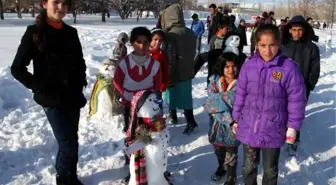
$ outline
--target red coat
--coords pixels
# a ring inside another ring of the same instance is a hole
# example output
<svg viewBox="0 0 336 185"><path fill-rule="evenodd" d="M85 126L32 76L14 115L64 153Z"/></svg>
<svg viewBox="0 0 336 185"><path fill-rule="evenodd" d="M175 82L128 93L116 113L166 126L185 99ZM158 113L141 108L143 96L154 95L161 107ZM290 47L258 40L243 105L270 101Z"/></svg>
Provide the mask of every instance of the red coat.
<svg viewBox="0 0 336 185"><path fill-rule="evenodd" d="M160 91L162 92L166 90L168 82L168 56L165 52L161 50L156 50L158 51L149 51L148 53L151 57L159 62L161 67L162 75L162 82L160 87Z"/></svg>
<svg viewBox="0 0 336 185"><path fill-rule="evenodd" d="M116 70L114 78L114 86L122 96L122 101L124 105L129 106L134 94L141 90L151 90L158 91L160 90L161 80L162 76L160 68L160 63L156 60L149 56L145 64L141 66L139 66L131 55L128 55L121 61Z"/></svg>

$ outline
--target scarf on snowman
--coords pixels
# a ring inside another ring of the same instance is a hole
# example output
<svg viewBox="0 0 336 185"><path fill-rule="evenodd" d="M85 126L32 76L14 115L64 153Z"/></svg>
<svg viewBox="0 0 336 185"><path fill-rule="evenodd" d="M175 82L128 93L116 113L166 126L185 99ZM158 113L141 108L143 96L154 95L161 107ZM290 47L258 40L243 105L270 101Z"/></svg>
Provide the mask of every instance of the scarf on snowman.
<svg viewBox="0 0 336 185"><path fill-rule="evenodd" d="M151 143L151 138L150 134L153 132L159 132L165 129L164 119L161 113L153 118L138 118L138 112L150 94L154 92L147 90L143 90L136 93L133 97L131 102L130 115L131 116L130 123L128 129L126 133L126 142L128 146L140 139L145 143ZM136 185L148 185L146 169L145 153L143 149L133 153L134 157L135 173Z"/></svg>

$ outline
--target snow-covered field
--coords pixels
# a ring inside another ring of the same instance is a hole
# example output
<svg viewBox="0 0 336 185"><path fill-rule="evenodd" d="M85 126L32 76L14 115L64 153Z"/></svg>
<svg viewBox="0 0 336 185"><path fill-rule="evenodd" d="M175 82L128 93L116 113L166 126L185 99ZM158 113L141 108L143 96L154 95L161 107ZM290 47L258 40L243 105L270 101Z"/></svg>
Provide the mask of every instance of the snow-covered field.
<svg viewBox="0 0 336 185"><path fill-rule="evenodd" d="M11 77L9 67L14 57L16 50L26 26L34 20L27 15L22 21L8 15L5 20L0 22L0 141L0 184L22 185L27 184L54 184L55 172L53 167L57 145L42 109L33 101L31 92ZM332 51L326 51L324 41L331 31L316 30L316 34L320 36L319 46L321 53L321 76L318 84L311 96L302 130L301 146L298 158L288 158L284 151L281 156L280 164L279 185L319 185L336 184L335 170L336 156L335 134L336 128L335 110L336 72L336 38L332 44ZM170 127L171 135L171 146L169 150L169 163L168 170L172 172L174 185L208 185L217 184L210 181L210 177L216 168L217 164L213 151L207 140L208 118L202 107L206 97L205 87L206 83L206 77L205 70L202 70L193 81L194 113L199 126L198 132L188 136L181 134L185 124ZM88 105L82 111L79 130L79 140L80 144L78 174L83 182L88 185L119 184L128 169L123 168L122 146L121 142L122 133L118 132L118 124L108 119L96 120L87 119ZM100 23L100 16L87 16L81 15L78 19L77 29L80 37L87 66L87 72L89 84L85 92L87 99L90 94L100 62L105 58L110 57L118 34L122 31L129 32L134 26L146 26L150 28L155 26L156 20L151 18L136 23L135 19L126 20L123 24L120 19L114 17L107 19L107 23ZM239 157L238 184L242 184L241 168L242 164L242 157ZM180 122L184 121L183 116L179 113ZM260 170L259 180L260 182L262 170ZM65 21L71 23L71 19L69 18ZM335 39L336 31L333 32ZM189 25L190 20L186 20Z"/></svg>

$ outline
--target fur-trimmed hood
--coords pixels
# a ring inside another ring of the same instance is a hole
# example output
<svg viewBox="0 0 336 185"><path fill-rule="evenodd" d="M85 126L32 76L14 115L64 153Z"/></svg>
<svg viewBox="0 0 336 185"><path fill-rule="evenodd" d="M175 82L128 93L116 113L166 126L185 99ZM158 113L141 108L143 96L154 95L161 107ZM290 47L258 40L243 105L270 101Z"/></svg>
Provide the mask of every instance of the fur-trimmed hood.
<svg viewBox="0 0 336 185"><path fill-rule="evenodd" d="M281 41L282 44L287 44L292 38L291 33L290 35L289 30L292 26L293 25L302 25L300 26L304 27L304 34L300 41L312 41L314 38L315 34L313 29L309 24L304 18L303 16L299 15L295 16L290 20L290 21L283 29Z"/></svg>

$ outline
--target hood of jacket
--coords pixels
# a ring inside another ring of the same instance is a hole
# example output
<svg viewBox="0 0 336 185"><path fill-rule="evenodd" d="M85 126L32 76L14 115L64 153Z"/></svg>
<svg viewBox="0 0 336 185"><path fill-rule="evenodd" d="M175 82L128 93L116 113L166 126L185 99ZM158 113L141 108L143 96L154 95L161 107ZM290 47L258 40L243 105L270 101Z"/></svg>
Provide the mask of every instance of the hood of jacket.
<svg viewBox="0 0 336 185"><path fill-rule="evenodd" d="M124 44L126 44L128 42L129 38L127 34L128 33L123 32L121 33L120 33L117 39L119 43Z"/></svg>
<svg viewBox="0 0 336 185"><path fill-rule="evenodd" d="M288 44L291 39L292 41L292 37L289 31L290 28L294 25L301 25L304 29L304 33L301 39L299 40L302 42L308 41L312 41L314 37L314 30L304 18L303 16L300 15L294 16L286 26L284 26L282 34L281 43L284 44Z"/></svg>
<svg viewBox="0 0 336 185"><path fill-rule="evenodd" d="M185 23L184 19L183 10L181 5L177 3L174 3L163 10L161 20L162 28L165 30L169 30L173 27L185 27Z"/></svg>

